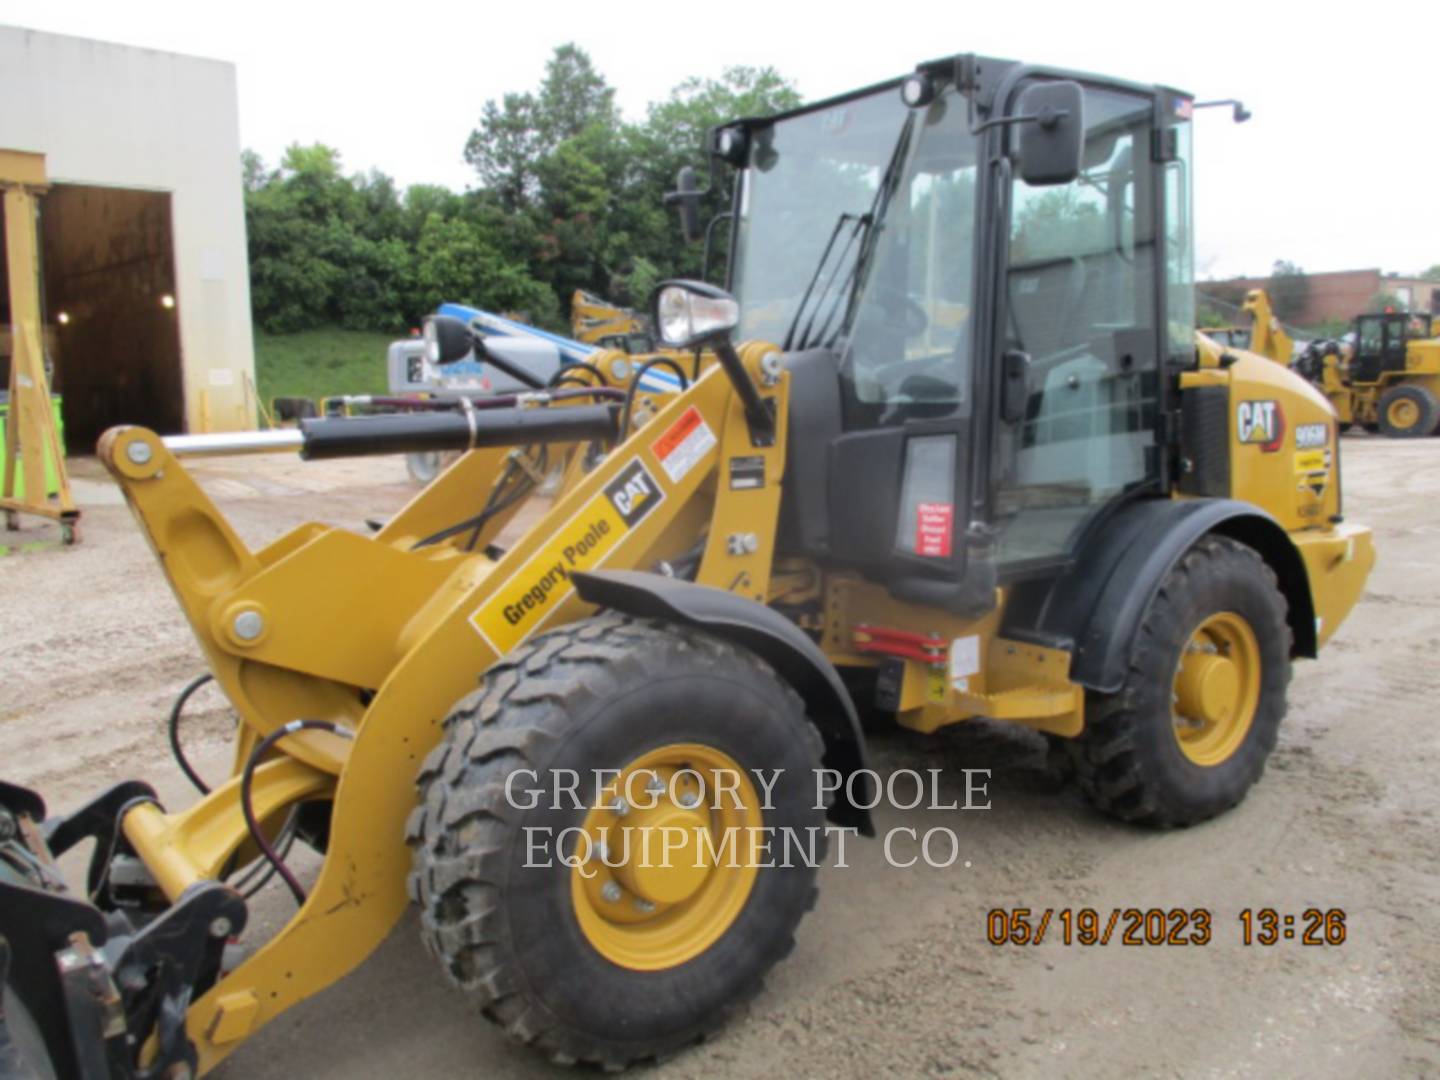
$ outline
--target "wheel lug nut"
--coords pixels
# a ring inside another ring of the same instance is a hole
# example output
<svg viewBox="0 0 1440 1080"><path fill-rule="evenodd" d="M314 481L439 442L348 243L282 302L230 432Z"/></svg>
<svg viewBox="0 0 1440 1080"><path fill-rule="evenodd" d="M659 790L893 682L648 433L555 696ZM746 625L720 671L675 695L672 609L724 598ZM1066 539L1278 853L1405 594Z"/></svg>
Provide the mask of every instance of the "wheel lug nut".
<svg viewBox="0 0 1440 1080"><path fill-rule="evenodd" d="M638 913L647 914L654 912L656 905L649 901L638 898L634 902L633 906Z"/></svg>
<svg viewBox="0 0 1440 1080"><path fill-rule="evenodd" d="M610 805L611 812L620 817L625 816L629 811L629 807L623 798L618 798Z"/></svg>
<svg viewBox="0 0 1440 1080"><path fill-rule="evenodd" d="M699 805L700 801L698 794L692 793L685 793L678 797L677 802L682 808L689 809L694 809Z"/></svg>
<svg viewBox="0 0 1440 1080"><path fill-rule="evenodd" d="M605 883L601 890L602 898L607 902L614 903L619 901L621 897L621 889L614 881Z"/></svg>

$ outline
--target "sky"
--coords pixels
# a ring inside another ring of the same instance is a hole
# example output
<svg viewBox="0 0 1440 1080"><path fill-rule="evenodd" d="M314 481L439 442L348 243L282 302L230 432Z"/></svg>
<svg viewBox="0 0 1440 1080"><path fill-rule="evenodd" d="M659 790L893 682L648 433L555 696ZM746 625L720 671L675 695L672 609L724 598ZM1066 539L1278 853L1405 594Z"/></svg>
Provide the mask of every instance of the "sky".
<svg viewBox="0 0 1440 1080"><path fill-rule="evenodd" d="M1266 274L1280 258L1314 271L1375 267L1408 275L1440 263L1435 82L1440 11L1431 1L1393 0L1378 9L1217 0L1191 4L1034 0L1020 5L917 1L877 4L735 0L717 4L632 2L446 3L435 0L338 4L267 0L0 0L0 23L232 61L237 67L241 142L274 164L289 143L323 142L340 150L346 171L382 170L402 184L440 183L460 191L475 181L461 151L486 99L536 87L552 49L571 40L588 51L633 120L687 77L717 75L729 65L773 66L810 101L905 73L922 61L967 51L1177 86L1203 99L1241 97L1254 118L1237 126L1223 108L1196 113L1196 192L1197 271L1204 277Z"/></svg>

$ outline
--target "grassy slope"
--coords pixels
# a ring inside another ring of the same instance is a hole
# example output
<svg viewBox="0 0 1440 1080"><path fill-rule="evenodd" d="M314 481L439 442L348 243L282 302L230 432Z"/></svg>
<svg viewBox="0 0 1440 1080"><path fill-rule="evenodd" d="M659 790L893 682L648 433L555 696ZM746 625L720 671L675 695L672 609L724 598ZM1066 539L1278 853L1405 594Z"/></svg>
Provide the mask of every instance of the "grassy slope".
<svg viewBox="0 0 1440 1080"><path fill-rule="evenodd" d="M255 330L256 376L260 398L267 405L275 396L299 396L317 400L335 394L384 394L387 389L385 362L387 345L399 335L326 328L283 335L271 335Z"/></svg>

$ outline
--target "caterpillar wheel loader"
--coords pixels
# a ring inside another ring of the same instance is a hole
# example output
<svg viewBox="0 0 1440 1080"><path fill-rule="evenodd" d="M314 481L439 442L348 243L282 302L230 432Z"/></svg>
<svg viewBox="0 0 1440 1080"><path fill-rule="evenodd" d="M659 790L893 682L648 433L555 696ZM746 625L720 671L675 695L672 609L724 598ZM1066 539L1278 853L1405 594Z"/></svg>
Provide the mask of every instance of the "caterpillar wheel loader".
<svg viewBox="0 0 1440 1080"><path fill-rule="evenodd" d="M578 288L572 296L571 319L571 335L576 341L631 353L651 353L655 347L644 316L633 310L621 307Z"/></svg>
<svg viewBox="0 0 1440 1080"><path fill-rule="evenodd" d="M111 429L99 445L238 719L233 776L188 807L162 808L148 784L130 780L53 816L35 791L0 786L0 962L5 988L0 1063L38 1062L65 1077L184 1077L209 1071L281 1013L359 966L414 903L426 948L487 1019L555 1061L617 1068L674 1053L716 1029L791 947L834 829L872 834L878 794L857 712L880 712L921 733L984 717L1026 726L1070 748L1082 790L1102 812L1157 829L1193 825L1234 806L1261 775L1284 714L1292 660L1314 656L1355 603L1374 559L1370 531L1342 518L1336 419L1320 392L1273 362L1196 338L1191 281L1191 98L1173 89L966 55L923 64L909 75L781 115L726 124L711 141L735 182L703 193L687 173L675 198L692 236L707 198L732 217L725 284L666 281L653 298L654 329L673 356L597 355L587 383L425 414L307 419L294 431L161 438L137 426ZM372 536L310 523L251 551L183 466L190 454L294 450L307 458L452 449L468 452ZM256 867L273 871L296 900L294 917L265 942L249 940L246 891ZM500 537L556 463L565 481L531 527ZM436 362L470 347L465 323L432 318L426 330ZM70 889L53 860L88 838L96 843L81 885ZM324 853L317 877L303 881L283 855L293 840ZM636 389L648 364L680 374L674 392Z"/></svg>
<svg viewBox="0 0 1440 1080"><path fill-rule="evenodd" d="M1264 356L1284 366L1290 366L1294 351L1294 341L1273 312L1267 292L1262 289L1252 289L1247 292L1240 310L1251 317L1251 326L1229 326L1203 327L1199 330L1223 349L1240 348Z"/></svg>
<svg viewBox="0 0 1440 1080"><path fill-rule="evenodd" d="M1430 316L1388 312L1358 316L1353 325L1353 344L1329 340L1310 344L1296 367L1321 389L1335 410L1342 432L1355 425L1394 438L1414 438L1440 433L1440 312Z"/></svg>

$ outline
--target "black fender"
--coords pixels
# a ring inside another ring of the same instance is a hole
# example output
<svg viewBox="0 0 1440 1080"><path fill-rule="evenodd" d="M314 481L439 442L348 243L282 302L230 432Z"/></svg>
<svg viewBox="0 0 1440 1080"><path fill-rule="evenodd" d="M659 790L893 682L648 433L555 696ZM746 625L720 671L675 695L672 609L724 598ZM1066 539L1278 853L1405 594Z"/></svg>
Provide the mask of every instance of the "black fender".
<svg viewBox="0 0 1440 1080"><path fill-rule="evenodd" d="M1273 517L1253 504L1229 499L1147 499L1130 503L1093 525L1079 544L1076 564L1060 577L1016 585L1003 615L1002 635L1072 650L1071 680L1104 694L1120 690L1136 633L1164 578L1185 552L1207 533L1222 534L1254 548L1274 571L1287 602L1295 656L1314 657L1317 647L1313 600L1303 560L1285 530Z"/></svg>
<svg viewBox="0 0 1440 1080"><path fill-rule="evenodd" d="M825 744L824 764L845 778L830 810L830 819L870 837L875 833L868 807L874 804L873 775L867 769L864 739L856 709L837 672L820 648L795 624L764 605L718 589L652 573L616 570L573 573L572 580L579 595L586 602L633 615L667 620L691 626L748 649L766 660L800 695ZM849 799L852 775L858 772L852 784L857 804Z"/></svg>

